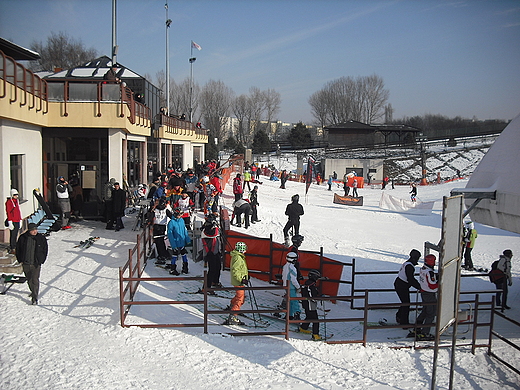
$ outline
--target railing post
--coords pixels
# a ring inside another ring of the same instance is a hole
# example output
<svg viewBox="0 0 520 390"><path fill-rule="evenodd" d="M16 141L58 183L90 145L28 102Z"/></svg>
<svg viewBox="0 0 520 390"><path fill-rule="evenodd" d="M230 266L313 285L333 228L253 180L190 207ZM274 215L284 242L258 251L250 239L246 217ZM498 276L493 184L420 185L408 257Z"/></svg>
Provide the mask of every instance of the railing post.
<svg viewBox="0 0 520 390"><path fill-rule="evenodd" d="M350 294L351 296L355 296L355 280L356 272L355 274L356 259L354 258L352 259L351 274L351 282L352 280L351 286L351 290ZM354 308L354 299L352 299L351 302L350 309L353 310Z"/></svg>

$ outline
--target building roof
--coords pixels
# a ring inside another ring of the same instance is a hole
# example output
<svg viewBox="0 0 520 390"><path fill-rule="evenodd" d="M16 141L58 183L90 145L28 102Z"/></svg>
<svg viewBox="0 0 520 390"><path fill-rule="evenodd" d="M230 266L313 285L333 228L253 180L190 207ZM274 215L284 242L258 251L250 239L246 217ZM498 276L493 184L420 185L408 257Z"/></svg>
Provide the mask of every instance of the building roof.
<svg viewBox="0 0 520 390"><path fill-rule="evenodd" d="M112 67L112 61L108 56L103 56L73 68L64 70L45 76L45 79L55 80L68 79L103 79L104 74ZM116 63L118 69L116 73L119 78L130 79L144 79L143 77L120 64Z"/></svg>
<svg viewBox="0 0 520 390"><path fill-rule="evenodd" d="M31 50L25 48L16 44L5 39L0 37L0 50L6 55L12 58L17 61L24 60L36 60L40 59L40 54Z"/></svg>

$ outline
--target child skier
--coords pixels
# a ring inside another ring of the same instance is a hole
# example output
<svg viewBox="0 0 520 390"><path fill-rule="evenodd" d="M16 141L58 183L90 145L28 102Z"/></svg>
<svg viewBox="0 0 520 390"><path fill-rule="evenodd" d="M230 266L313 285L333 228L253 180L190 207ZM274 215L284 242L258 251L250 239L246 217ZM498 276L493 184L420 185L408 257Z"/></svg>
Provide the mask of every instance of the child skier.
<svg viewBox="0 0 520 390"><path fill-rule="evenodd" d="M184 247L191 242L185 223L181 217L182 213L180 208L175 208L173 211L173 215L167 226L167 233L171 248L172 248L174 253L171 259L170 274L178 276L179 274L176 268L176 262L179 256L182 256L182 274L188 274L188 266L187 251Z"/></svg>
<svg viewBox="0 0 520 390"><path fill-rule="evenodd" d="M290 297L297 297L297 295L300 290L300 284L297 277L298 273L295 264L298 260L298 254L293 252L289 252L286 256L286 262L283 267L282 278L284 287L288 281L290 286L289 293ZM301 311L299 301L295 300L291 300L289 307L289 320L300 319L300 313Z"/></svg>
<svg viewBox="0 0 520 390"><path fill-rule="evenodd" d="M301 288L301 296L309 298L320 296L317 286L317 281L321 279L321 274L319 270L311 269L308 274L308 278ZM304 300L301 302L305 312L305 320L313 320L318 319L317 306L317 301L312 299ZM319 333L319 328L320 326L319 322L312 322L312 333L309 329L310 323L303 323L299 326L298 331L307 334L312 334L312 339L317 341L322 340L322 338Z"/></svg>
<svg viewBox="0 0 520 390"><path fill-rule="evenodd" d="M436 259L434 255L430 254L424 257L424 264L420 271L419 279L421 287L421 298L423 303L435 303L435 305L428 305L424 306L416 320L416 324L422 324L424 323L429 324L433 323L436 314L436 310L438 283L437 275L434 270ZM422 328L417 328L409 333L410 337L416 337L417 340L434 340L434 336L430 334L430 327L429 326Z"/></svg>
<svg viewBox="0 0 520 390"><path fill-rule="evenodd" d="M247 245L243 242L237 242L234 250L230 252L231 258L231 263L230 268L232 285L236 287L242 287L249 283L249 277L247 264L245 254L247 250ZM235 295L230 304L230 309L233 311L239 311L245 300L245 291L241 289L237 289ZM237 318L236 314L230 314L225 324L232 325L239 325L244 323Z"/></svg>
<svg viewBox="0 0 520 390"><path fill-rule="evenodd" d="M223 287L220 283L221 257L221 244L219 232L218 222L215 215L211 214L207 218L202 228L201 236L203 256L204 262L208 264L208 273L207 277L208 281L208 287Z"/></svg>

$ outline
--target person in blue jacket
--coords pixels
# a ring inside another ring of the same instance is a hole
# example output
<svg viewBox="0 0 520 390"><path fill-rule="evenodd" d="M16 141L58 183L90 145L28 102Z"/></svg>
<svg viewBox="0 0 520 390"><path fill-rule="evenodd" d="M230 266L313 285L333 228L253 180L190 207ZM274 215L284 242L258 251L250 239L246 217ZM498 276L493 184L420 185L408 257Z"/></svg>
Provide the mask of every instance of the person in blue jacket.
<svg viewBox="0 0 520 390"><path fill-rule="evenodd" d="M184 220L181 218L182 212L180 208L174 208L172 217L167 226L167 234L173 253L171 260L170 270L170 274L175 275L180 275L176 268L176 261L180 255L182 258L182 274L188 274L188 264L187 251L185 246L191 242Z"/></svg>

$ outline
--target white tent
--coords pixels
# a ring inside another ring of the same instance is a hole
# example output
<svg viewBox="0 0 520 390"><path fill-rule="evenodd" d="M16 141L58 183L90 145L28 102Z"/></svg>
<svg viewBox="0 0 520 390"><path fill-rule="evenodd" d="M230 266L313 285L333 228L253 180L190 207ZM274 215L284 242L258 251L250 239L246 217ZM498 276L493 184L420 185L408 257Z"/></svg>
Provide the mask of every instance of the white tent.
<svg viewBox="0 0 520 390"><path fill-rule="evenodd" d="M466 186L466 191L471 189L496 191L496 199L482 199L470 213L473 221L513 232L520 233L520 114L508 124L476 168ZM469 207L475 199L467 199L465 204Z"/></svg>

